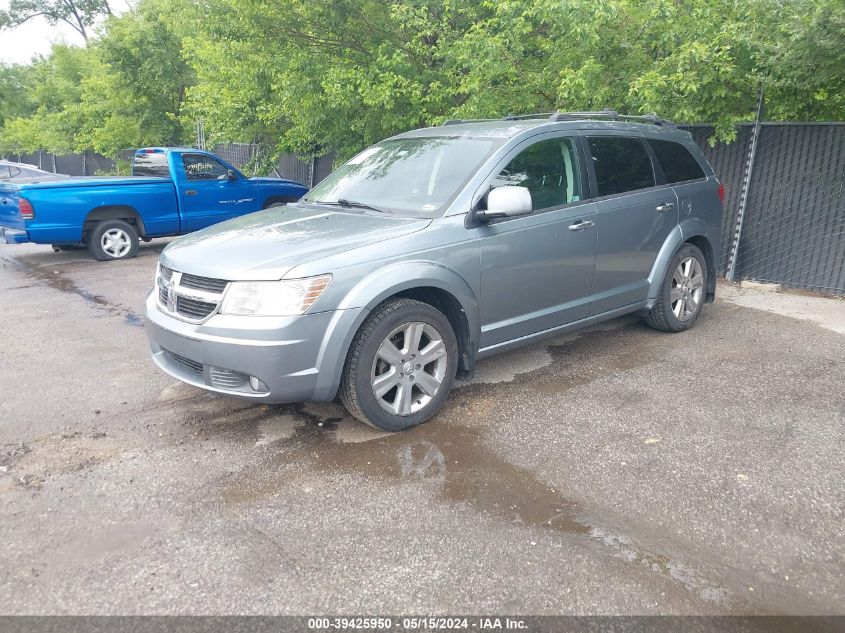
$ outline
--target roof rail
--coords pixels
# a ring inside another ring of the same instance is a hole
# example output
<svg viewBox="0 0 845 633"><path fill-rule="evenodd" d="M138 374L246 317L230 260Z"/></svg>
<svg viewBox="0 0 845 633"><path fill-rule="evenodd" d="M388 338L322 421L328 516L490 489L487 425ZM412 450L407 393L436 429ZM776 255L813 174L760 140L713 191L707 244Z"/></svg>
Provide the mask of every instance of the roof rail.
<svg viewBox="0 0 845 633"><path fill-rule="evenodd" d="M570 121L588 119L604 119L624 121L646 122L661 126L674 127L675 125L672 121L659 117L655 112L643 115L627 115L611 109L605 109L600 111L580 111L525 114L513 114L498 119L494 118L486 119L451 119L444 122L442 126L455 125L465 123L496 121L500 120L511 121L534 119L547 119L554 122L559 121Z"/></svg>
<svg viewBox="0 0 845 633"><path fill-rule="evenodd" d="M670 126L674 127L674 123L670 120L661 118L655 113L651 113L643 115L633 115L619 114L616 110L606 109L601 111L579 112L559 112L552 114L548 119L552 121L559 121L574 120L588 118L598 118L627 121L626 120L647 122L661 126Z"/></svg>

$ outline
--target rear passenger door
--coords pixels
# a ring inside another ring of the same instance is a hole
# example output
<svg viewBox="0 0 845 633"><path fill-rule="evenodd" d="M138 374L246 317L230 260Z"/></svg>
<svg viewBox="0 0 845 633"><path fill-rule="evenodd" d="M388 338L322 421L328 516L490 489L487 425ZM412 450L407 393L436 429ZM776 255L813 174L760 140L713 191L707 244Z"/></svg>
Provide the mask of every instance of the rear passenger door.
<svg viewBox="0 0 845 633"><path fill-rule="evenodd" d="M651 155L642 137L633 135L627 136L590 131L583 136L589 158L592 189L595 193L597 240L596 262L591 293L591 314L599 314L646 300L649 288L648 277L660 249L678 222L678 207L676 195L670 186L658 183Z"/></svg>
<svg viewBox="0 0 845 633"><path fill-rule="evenodd" d="M687 147L679 142L650 138L646 141L657 159L665 178L666 182L672 186L678 198L679 208L679 222L688 216L698 217L712 222L711 216L720 214L721 210L718 206L715 195L706 196L706 188L701 187L707 178L702 167Z"/></svg>

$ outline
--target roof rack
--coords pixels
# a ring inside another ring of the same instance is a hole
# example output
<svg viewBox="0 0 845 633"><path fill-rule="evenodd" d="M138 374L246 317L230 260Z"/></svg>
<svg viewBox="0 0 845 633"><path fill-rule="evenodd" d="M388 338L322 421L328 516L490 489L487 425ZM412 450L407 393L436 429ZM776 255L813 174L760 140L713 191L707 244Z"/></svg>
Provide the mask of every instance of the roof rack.
<svg viewBox="0 0 845 633"><path fill-rule="evenodd" d="M454 119L445 121L442 125L446 126L464 123L481 122L501 120L510 121L537 119L546 119L550 121L570 121L588 119L603 119L624 121L645 122L660 126L674 127L674 122L660 117L655 112L643 115L633 115L619 114L616 110L605 109L600 111L586 111L558 112L508 115L500 119Z"/></svg>

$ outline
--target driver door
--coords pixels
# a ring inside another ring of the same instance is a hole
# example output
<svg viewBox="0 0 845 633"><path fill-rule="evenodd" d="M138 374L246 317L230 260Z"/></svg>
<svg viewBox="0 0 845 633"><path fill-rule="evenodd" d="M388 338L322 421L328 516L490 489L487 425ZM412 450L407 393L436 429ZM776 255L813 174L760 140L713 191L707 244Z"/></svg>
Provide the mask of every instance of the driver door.
<svg viewBox="0 0 845 633"><path fill-rule="evenodd" d="M480 238L482 331L480 345L482 353L521 338L587 317L589 313L590 292L596 257L595 205L582 200L583 167L575 137L546 135L540 140L528 140L503 161L490 183L490 187L513 185L527 187L532 196L533 214L495 220L477 229Z"/></svg>
<svg viewBox="0 0 845 633"><path fill-rule="evenodd" d="M182 180L180 196L183 225L186 231L194 231L228 219L259 210L258 203L257 184L248 180L237 174L234 180L228 180L229 168L220 161L206 154L185 153L181 155Z"/></svg>

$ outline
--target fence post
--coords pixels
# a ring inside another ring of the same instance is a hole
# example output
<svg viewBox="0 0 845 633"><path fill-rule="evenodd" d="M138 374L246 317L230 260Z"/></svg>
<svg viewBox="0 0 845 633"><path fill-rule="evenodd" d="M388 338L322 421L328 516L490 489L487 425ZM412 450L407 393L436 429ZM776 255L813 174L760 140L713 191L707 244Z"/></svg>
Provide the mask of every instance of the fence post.
<svg viewBox="0 0 845 633"><path fill-rule="evenodd" d="M762 82L758 91L757 108L751 142L742 185L740 200L731 247L726 274L726 280L731 283L734 281L740 241L753 172L754 162L760 130L760 125L764 99Z"/></svg>
<svg viewBox="0 0 845 633"><path fill-rule="evenodd" d="M309 189L313 188L314 184L315 176L315 168L316 158L313 154L310 159L309 174Z"/></svg>

